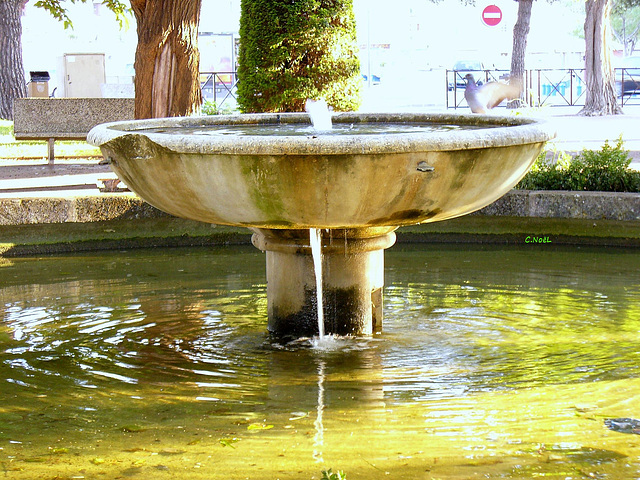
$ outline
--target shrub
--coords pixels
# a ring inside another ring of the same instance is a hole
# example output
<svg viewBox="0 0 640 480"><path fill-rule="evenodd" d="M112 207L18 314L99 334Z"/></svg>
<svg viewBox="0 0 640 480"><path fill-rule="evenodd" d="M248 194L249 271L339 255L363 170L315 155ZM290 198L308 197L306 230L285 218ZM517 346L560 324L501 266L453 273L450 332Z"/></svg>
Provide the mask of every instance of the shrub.
<svg viewBox="0 0 640 480"><path fill-rule="evenodd" d="M322 472L322 476L321 480L346 480L346 475L344 472L340 470L336 472L332 472L332 468L327 470L323 470Z"/></svg>
<svg viewBox="0 0 640 480"><path fill-rule="evenodd" d="M218 113L218 109L216 103L212 101L206 101L202 104L201 111L203 115L217 115Z"/></svg>
<svg viewBox="0 0 640 480"><path fill-rule="evenodd" d="M575 159L563 152L553 154L551 159L547 159L547 152L541 153L531 169L516 187L520 189L541 190L609 191L614 192L640 192L640 172L629 169L631 161L628 152L623 147L623 142L620 136L615 146L611 146L607 140L600 151L584 149Z"/></svg>
<svg viewBox="0 0 640 480"><path fill-rule="evenodd" d="M232 106L228 104L224 104L219 108L215 102L211 100L207 100L202 104L201 111L202 115L224 115L238 113Z"/></svg>
<svg viewBox="0 0 640 480"><path fill-rule="evenodd" d="M554 152L551 158L547 158L547 151L542 151L527 174L516 186L517 189L541 190L566 190L570 189L566 183L566 177L563 173L562 166L567 164L571 161L571 157L563 152Z"/></svg>
<svg viewBox="0 0 640 480"><path fill-rule="evenodd" d="M13 136L13 123L12 121L0 120L0 136Z"/></svg>
<svg viewBox="0 0 640 480"><path fill-rule="evenodd" d="M339 111L356 110L360 103L361 80L352 0L243 0L241 4L240 41L238 57L238 102L242 112L265 112L304 111L305 100L324 98L333 109Z"/></svg>

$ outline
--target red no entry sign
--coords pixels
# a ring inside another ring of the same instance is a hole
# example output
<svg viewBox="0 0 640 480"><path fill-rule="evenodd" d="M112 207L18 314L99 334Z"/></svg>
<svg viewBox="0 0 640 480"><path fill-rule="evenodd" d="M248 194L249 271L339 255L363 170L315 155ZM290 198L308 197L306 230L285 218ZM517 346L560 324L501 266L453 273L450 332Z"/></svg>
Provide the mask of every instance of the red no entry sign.
<svg viewBox="0 0 640 480"><path fill-rule="evenodd" d="M482 12L482 19L485 24L489 26L495 26L499 24L502 18L502 11L498 6L494 5L486 6Z"/></svg>

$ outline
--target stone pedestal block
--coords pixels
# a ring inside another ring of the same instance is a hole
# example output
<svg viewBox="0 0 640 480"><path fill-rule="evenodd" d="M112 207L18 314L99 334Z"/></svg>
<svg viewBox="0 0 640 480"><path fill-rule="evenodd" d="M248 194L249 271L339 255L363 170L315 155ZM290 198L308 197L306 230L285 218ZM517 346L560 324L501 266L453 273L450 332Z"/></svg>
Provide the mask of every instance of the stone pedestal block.
<svg viewBox="0 0 640 480"><path fill-rule="evenodd" d="M395 243L394 227L332 230L322 230L322 275L324 330L326 334L370 334L381 331L383 314L384 250ZM290 230L254 229L253 244L261 250L266 251L268 313L269 331L277 336L296 337L317 335L319 331L316 283L309 230Z"/></svg>

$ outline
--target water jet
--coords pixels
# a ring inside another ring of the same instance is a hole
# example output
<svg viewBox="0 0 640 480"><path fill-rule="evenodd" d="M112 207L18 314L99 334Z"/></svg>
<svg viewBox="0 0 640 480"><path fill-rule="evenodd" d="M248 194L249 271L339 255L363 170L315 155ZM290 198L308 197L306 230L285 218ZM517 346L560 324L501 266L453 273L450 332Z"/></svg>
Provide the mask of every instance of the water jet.
<svg viewBox="0 0 640 480"><path fill-rule="evenodd" d="M327 334L372 334L382 329L382 290L384 283L384 250L393 245L398 226L445 220L476 211L500 197L521 179L553 133L544 123L527 118L450 114L334 114L332 132L313 132L308 115L291 113L141 120L111 123L95 127L88 136L89 143L99 146L119 178L134 192L155 207L177 216L210 223L249 227L254 232L253 245L266 252L269 330L277 335L298 337L318 334L315 277L308 229L322 229L324 328Z"/></svg>

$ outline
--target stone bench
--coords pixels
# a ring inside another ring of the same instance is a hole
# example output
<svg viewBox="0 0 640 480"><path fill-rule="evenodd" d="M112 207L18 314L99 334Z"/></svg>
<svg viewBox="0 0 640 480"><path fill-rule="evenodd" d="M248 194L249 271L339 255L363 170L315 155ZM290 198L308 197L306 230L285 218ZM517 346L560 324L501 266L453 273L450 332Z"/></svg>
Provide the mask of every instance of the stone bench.
<svg viewBox="0 0 640 480"><path fill-rule="evenodd" d="M48 144L48 160L51 165L54 161L54 140L85 140L90 129L98 124L115 121L130 120L134 118L134 98L22 98L14 100L14 135L17 140L46 140Z"/></svg>

